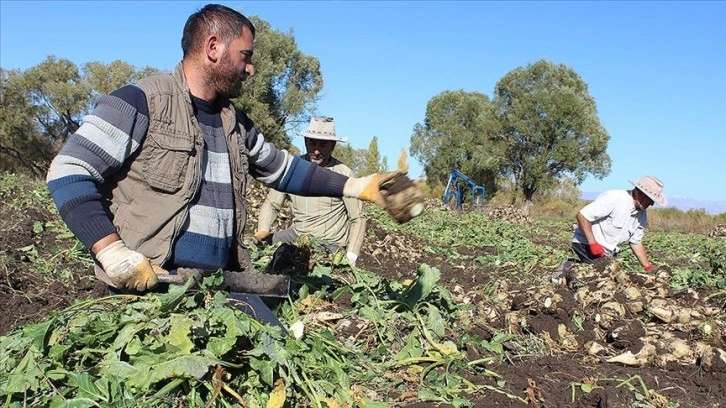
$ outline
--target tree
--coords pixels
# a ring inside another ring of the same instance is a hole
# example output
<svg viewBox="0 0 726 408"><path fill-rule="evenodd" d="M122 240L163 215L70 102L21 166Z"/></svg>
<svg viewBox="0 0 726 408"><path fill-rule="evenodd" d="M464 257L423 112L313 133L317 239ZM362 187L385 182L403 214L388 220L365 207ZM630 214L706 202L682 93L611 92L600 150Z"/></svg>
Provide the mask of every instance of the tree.
<svg viewBox="0 0 726 408"><path fill-rule="evenodd" d="M2 107L0 107L0 116L3 120L0 132L0 152L10 160L2 166L2 170L9 169L13 170L24 169L38 177L43 177L53 157L62 144L80 127L83 118L92 109L96 96L108 93L121 86L158 70L148 67L138 71L132 66L122 61L115 61L109 64L94 62L86 63L82 71L70 60L49 56L45 61L24 71L2 71Z"/></svg>
<svg viewBox="0 0 726 408"><path fill-rule="evenodd" d="M385 171L386 169L385 165L381 158L378 146L377 136L374 136L371 141L367 150L365 150L364 157L364 162L363 167L361 170L361 175L366 175Z"/></svg>
<svg viewBox="0 0 726 408"><path fill-rule="evenodd" d="M494 96L495 116L498 123L497 133L506 146L502 168L503 173L512 179L515 191L521 191L524 199L522 209L528 215L534 193L555 185L562 176L569 175L580 184L588 173L600 179L609 173L611 161L606 152L609 135L598 119L595 101L589 94L587 85L574 70L564 65L541 60L524 68L520 67L509 72L496 84Z"/></svg>
<svg viewBox="0 0 726 408"><path fill-rule="evenodd" d="M283 148L291 147L291 133L295 133L302 126L308 123L315 108L323 83L319 60L303 53L298 49L292 31L284 33L272 28L269 23L253 15L251 19L256 28L254 61L256 74L243 84L242 95L235 101L235 105L245 110L268 140Z"/></svg>
<svg viewBox="0 0 726 408"><path fill-rule="evenodd" d="M49 56L46 60L24 72L23 81L31 103L35 108L32 112L42 134L53 144L60 147L80 126L83 115L87 113L91 104L91 90L89 84L83 79L77 66L68 59L57 59L53 56Z"/></svg>
<svg viewBox="0 0 726 408"><path fill-rule="evenodd" d="M127 63L119 60L110 63L88 62L81 69L68 59L49 56L45 61L23 72L17 71L10 72L0 69L0 78L2 82L0 116L0 156L11 159L0 164L1 169L25 169L37 176L43 176L53 156L71 134L78 129L84 116L90 112L97 96L107 94L127 83L134 83L140 78L160 72L148 66L138 70ZM256 75L243 84L242 96L235 101L236 106L246 110L268 139L281 147L294 151L289 134L308 122L323 84L319 62L316 58L305 55L299 50L291 33L282 33L272 29L268 23L253 16L253 21L257 29L255 57Z"/></svg>
<svg viewBox="0 0 726 408"><path fill-rule="evenodd" d="M499 144L488 135L497 133L492 129L491 112L491 104L487 95L477 92L445 91L433 97L428 103L423 124L418 123L414 126L410 149L411 156L417 159L422 164L429 186L446 184L452 169L458 170L480 185L486 186L487 194L493 194L497 189L496 183L501 153Z"/></svg>
<svg viewBox="0 0 726 408"><path fill-rule="evenodd" d="M336 146L332 155L353 170L354 173L358 174L359 167L356 158L357 155L355 150L347 143L343 143L337 142Z"/></svg>
<svg viewBox="0 0 726 408"><path fill-rule="evenodd" d="M401 148L401 153L397 162L397 170L403 171L404 172L408 172L409 166L408 166L406 149L405 148Z"/></svg>
<svg viewBox="0 0 726 408"><path fill-rule="evenodd" d="M84 64L83 71L87 82L94 95L106 95L123 86L130 83L135 83L138 79L155 74L160 73L158 69L148 66L140 70L136 70L135 67L121 60L116 60L108 64L98 62L91 62Z"/></svg>
<svg viewBox="0 0 726 408"><path fill-rule="evenodd" d="M337 143L334 151L333 156L351 168L356 175L367 175L373 172L386 171L387 167L386 157L380 158L377 145L377 138L374 137L368 149L355 149L349 144ZM376 168L379 170L370 170Z"/></svg>
<svg viewBox="0 0 726 408"><path fill-rule="evenodd" d="M23 82L23 75L19 70L7 71L0 68L0 158L0 171L26 172L38 177L43 177L53 155L52 146L47 139L40 134L33 120L37 108L30 102L29 95Z"/></svg>

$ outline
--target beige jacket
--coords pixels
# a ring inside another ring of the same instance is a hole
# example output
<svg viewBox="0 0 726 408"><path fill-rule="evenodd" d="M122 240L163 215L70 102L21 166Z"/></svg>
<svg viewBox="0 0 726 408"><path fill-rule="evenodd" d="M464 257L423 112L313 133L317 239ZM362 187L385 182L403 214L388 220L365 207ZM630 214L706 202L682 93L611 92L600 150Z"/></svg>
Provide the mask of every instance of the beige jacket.
<svg viewBox="0 0 726 408"><path fill-rule="evenodd" d="M345 247L349 251L359 256L365 233L366 222L363 212L363 202L354 198L306 197L288 194L271 189L260 210L258 221L258 231L264 230L269 231L287 197L292 203L293 222L292 227L298 235L310 234L312 236L336 245ZM353 171L347 166L333 157L325 168L350 177L354 176Z"/></svg>

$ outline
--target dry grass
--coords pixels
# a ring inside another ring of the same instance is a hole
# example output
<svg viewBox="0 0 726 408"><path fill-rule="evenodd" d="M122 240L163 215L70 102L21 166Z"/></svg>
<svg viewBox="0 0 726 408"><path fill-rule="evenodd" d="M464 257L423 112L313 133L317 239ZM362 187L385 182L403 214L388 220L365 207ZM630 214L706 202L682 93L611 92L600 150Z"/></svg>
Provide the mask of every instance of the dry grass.
<svg viewBox="0 0 726 408"><path fill-rule="evenodd" d="M649 226L655 230L667 232L675 232L690 233L707 234L714 230L717 225L726 224L726 213L721 213L717 215L713 215L706 213L704 209L683 211L673 208L666 208L664 209L654 209L648 211L649 217Z"/></svg>
<svg viewBox="0 0 726 408"><path fill-rule="evenodd" d="M655 231L701 234L708 234L719 225L726 225L726 213L714 215L706 213L704 209L683 211L675 208L667 208L663 209L655 207L648 210L649 228ZM574 224L576 213L590 201L569 197L552 196L545 198L535 199L530 209L533 217L559 218L570 219ZM515 206L521 206L521 199L518 195L514 201L510 192L502 191L493 197L487 197L487 205L496 207L512 205L513 200ZM441 199L445 186L427 187L424 182L420 184L427 198L434 198Z"/></svg>
<svg viewBox="0 0 726 408"><path fill-rule="evenodd" d="M683 211L675 208L666 208L662 209L657 207L648 209L648 228L656 231L701 234L707 235L719 225L726 224L726 213L715 215L707 214L704 209ZM535 202L531 212L533 216L554 217L558 217L571 218L574 222L576 214L588 201L580 200L575 204L556 199L552 199L543 203Z"/></svg>

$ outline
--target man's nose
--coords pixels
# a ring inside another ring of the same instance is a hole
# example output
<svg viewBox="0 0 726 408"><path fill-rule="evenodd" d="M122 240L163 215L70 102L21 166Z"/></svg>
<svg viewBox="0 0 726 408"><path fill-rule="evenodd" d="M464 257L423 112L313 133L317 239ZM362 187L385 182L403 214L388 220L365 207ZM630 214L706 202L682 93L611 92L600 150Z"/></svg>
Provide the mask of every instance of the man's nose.
<svg viewBox="0 0 726 408"><path fill-rule="evenodd" d="M245 68L245 72L247 73L247 77L251 77L254 76L255 72L255 68L253 64L247 64Z"/></svg>

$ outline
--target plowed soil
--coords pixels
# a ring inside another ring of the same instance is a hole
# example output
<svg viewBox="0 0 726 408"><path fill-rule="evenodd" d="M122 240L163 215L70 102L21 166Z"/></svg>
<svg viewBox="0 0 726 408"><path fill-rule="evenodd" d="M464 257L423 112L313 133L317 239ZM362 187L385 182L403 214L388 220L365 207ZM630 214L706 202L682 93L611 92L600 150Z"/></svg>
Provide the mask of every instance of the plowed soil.
<svg viewBox="0 0 726 408"><path fill-rule="evenodd" d="M470 378L472 383L492 385L491 391L480 395L475 402L476 407L509 406L560 407L718 407L726 405L726 365L716 349L723 348L724 333L704 337L673 322L664 322L634 307L623 291L624 286L637 288L643 296L660 287L658 279L639 278L631 272L626 283L621 273L604 267L598 273L599 278L579 283L578 287L551 284L548 272L530 281L510 279L499 269L489 268L471 260L476 256L493 250L487 247L470 247L463 244L456 248L462 260L455 264L439 256L429 256L422 248L429 244L414 237L387 234L373 221L369 221L365 247L356 266L395 280L415 277L417 267L424 262L441 270L440 282L460 300L477 304L476 314L462 320L461 325L480 338L489 339L497 331L529 335L547 348L529 356L520 343L505 343L505 361L487 368L500 375L510 393L526 400L527 404L497 392L493 378ZM69 259L65 266L74 278L62 280L31 273L34 260L27 247L33 244L39 253L48 256L58 244L55 233L32 231L35 222L52 219L53 215L36 209L19 211L0 202L0 253L4 266L0 273L0 336L23 324L42 320L54 311L68 306L78 299L108 295L107 288L95 279L90 268ZM670 303L682 308L706 305L703 301L707 293L665 294ZM641 364L633 365L606 361L629 352L644 356L645 344L654 344L657 349ZM679 338L689 345L692 355L669 357L667 339ZM576 295L586 287L591 294L603 289L608 291L612 299L604 299L597 304L585 304ZM626 309L608 315L602 305L612 301L627 305ZM500 302L483 299L481 294L485 287L489 293L505 293ZM473 344L466 350L471 360L487 353ZM608 324L598 325L593 317L598 312L611 319ZM708 345L711 352L694 351L698 342ZM592 354L592 343L602 345L603 351ZM576 314L585 317L580 328L574 322ZM434 406L418 403L409 407ZM657 341L648 340L649 336L657 336Z"/></svg>

